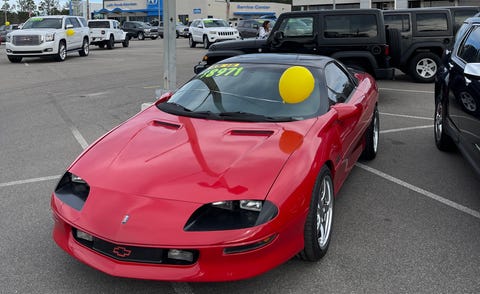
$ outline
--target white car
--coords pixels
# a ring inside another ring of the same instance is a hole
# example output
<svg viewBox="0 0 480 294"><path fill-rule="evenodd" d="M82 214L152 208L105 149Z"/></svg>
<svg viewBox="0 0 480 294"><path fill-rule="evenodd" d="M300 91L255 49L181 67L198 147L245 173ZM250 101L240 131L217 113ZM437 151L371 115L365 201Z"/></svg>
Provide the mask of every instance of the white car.
<svg viewBox="0 0 480 294"><path fill-rule="evenodd" d="M6 53L9 60L13 63L20 63L23 57L53 57L58 61L65 61L68 52L73 51L78 51L81 57L89 55L89 30L85 18L76 16L56 15L54 16L39 16L33 17L27 20L21 29L13 31L7 34L6 41Z"/></svg>
<svg viewBox="0 0 480 294"><path fill-rule="evenodd" d="M222 19L207 18L205 19L197 19L192 22L189 29L190 36L189 37L189 44L191 48L195 47L197 43L203 43L203 48L208 49L212 43L229 40L235 40L240 39L239 33L237 29L230 27L226 21Z"/></svg>
<svg viewBox="0 0 480 294"><path fill-rule="evenodd" d="M88 26L90 30L90 44L99 46L101 48L107 47L107 49L113 49L116 42L117 43L122 43L123 47L128 47L130 38L127 33L120 28L120 24L117 20L109 19L99 19L95 20L88 20Z"/></svg>

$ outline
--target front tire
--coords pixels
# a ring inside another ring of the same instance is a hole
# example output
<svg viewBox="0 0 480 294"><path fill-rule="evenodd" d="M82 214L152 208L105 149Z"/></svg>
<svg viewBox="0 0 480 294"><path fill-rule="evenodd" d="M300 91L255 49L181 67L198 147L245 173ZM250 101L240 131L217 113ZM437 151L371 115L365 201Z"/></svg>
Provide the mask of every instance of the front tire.
<svg viewBox="0 0 480 294"><path fill-rule="evenodd" d="M144 40L145 38L144 34L141 32L139 32L137 37L139 41L140 40Z"/></svg>
<svg viewBox="0 0 480 294"><path fill-rule="evenodd" d="M204 49L208 49L209 48L211 44L209 40L207 39L209 38L205 35L203 38L203 45Z"/></svg>
<svg viewBox="0 0 480 294"><path fill-rule="evenodd" d="M20 63L22 59L22 57L16 56L8 56L9 61L12 63Z"/></svg>
<svg viewBox="0 0 480 294"><path fill-rule="evenodd" d="M325 255L328 249L330 242L332 233L334 198L334 191L333 182L330 170L327 166L323 166L319 173L319 174L315 183L310 202L310 206L304 229L304 249L297 255L302 259L308 261L317 261Z"/></svg>
<svg viewBox="0 0 480 294"><path fill-rule="evenodd" d="M192 48L196 47L196 43L193 39L193 37L191 34L189 37L189 44L190 48Z"/></svg>
<svg viewBox="0 0 480 294"><path fill-rule="evenodd" d="M433 53L427 52L418 54L411 59L410 64L410 74L413 79L417 82L424 83L429 83L433 82L438 71L441 61L439 57Z"/></svg>
<svg viewBox="0 0 480 294"><path fill-rule="evenodd" d="M379 113L376 105L373 114L372 120L365 134L365 148L362 153L361 156L362 159L371 160L375 158L377 154L378 149L379 137L379 130L380 126Z"/></svg>
<svg viewBox="0 0 480 294"><path fill-rule="evenodd" d="M89 54L89 44L88 39L85 38L83 41L82 47L80 51L79 50L79 55L83 57L88 56Z"/></svg>
<svg viewBox="0 0 480 294"><path fill-rule="evenodd" d="M58 52L55 56L55 60L59 62L63 62L66 58L67 53L66 50L66 46L64 41L61 41L59 44Z"/></svg>

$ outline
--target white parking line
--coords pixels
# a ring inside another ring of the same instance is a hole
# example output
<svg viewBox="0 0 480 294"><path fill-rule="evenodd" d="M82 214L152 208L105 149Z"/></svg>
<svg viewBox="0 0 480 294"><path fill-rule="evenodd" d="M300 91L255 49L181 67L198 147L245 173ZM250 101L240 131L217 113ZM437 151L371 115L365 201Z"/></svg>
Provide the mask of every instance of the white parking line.
<svg viewBox="0 0 480 294"><path fill-rule="evenodd" d="M393 91L404 92L415 93L419 93L434 94L434 92L432 91L428 91L412 90L401 89L387 88L379 88L379 90Z"/></svg>
<svg viewBox="0 0 480 294"><path fill-rule="evenodd" d="M438 195L425 190L415 186L375 169L360 163L356 163L356 166L392 182L425 196L448 206L455 209L470 215L480 220L480 212L476 211L464 206L442 197Z"/></svg>
<svg viewBox="0 0 480 294"><path fill-rule="evenodd" d="M423 125L425 126L420 126L410 127L394 129L384 130L380 131L381 134L388 133L398 132L405 131L413 130L417 129L432 128L433 128L433 125Z"/></svg>
<svg viewBox="0 0 480 294"><path fill-rule="evenodd" d="M86 149L88 146L89 145L83 136L76 127L72 126L70 126L70 129L73 135L82 148L82 149Z"/></svg>
<svg viewBox="0 0 480 294"><path fill-rule="evenodd" d="M394 116L398 117L411 118L416 119L429 120L433 120L433 117L425 117L415 116L399 114L394 114L390 113L380 112L381 115Z"/></svg>
<svg viewBox="0 0 480 294"><path fill-rule="evenodd" d="M35 178L23 180L14 181L10 182L0 183L0 187L5 187L9 186L20 185L30 183L39 182L43 181L56 180L60 178L60 175L56 175L54 176L50 176Z"/></svg>

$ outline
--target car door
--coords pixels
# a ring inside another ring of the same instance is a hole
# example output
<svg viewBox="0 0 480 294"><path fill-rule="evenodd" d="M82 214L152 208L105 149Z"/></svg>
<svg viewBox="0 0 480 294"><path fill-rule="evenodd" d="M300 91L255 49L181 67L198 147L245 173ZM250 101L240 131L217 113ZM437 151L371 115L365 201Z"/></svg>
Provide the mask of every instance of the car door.
<svg viewBox="0 0 480 294"><path fill-rule="evenodd" d="M450 77L449 75L448 115L458 132L458 138L453 138L461 143L463 149L469 153L469 157L480 163L480 82L479 78L466 75L465 71L467 64L472 65L475 63L480 63L480 25L476 25L468 32L458 48L455 48L451 59L448 64Z"/></svg>
<svg viewBox="0 0 480 294"><path fill-rule="evenodd" d="M118 21L112 21L113 30L114 34L114 37L116 41L121 40L123 40L123 31L120 29L120 25Z"/></svg>
<svg viewBox="0 0 480 294"><path fill-rule="evenodd" d="M203 40L203 32L204 28L203 25L203 21L199 20L195 21L194 21L191 27L193 29L192 36L193 40L196 42L202 42Z"/></svg>
<svg viewBox="0 0 480 294"><path fill-rule="evenodd" d="M316 54L317 48L317 34L314 33L317 31L317 17L314 15L301 15L297 16L292 16L286 17L280 20L280 24L277 31L271 36L269 36L269 39L273 38L272 46L271 50L274 52L290 52L303 53Z"/></svg>
<svg viewBox="0 0 480 294"><path fill-rule="evenodd" d="M73 34L67 33L66 40L67 38L67 50L78 48L82 47L83 35L81 29L82 27L80 23L76 17L67 17L65 23L65 28L68 30L69 25L73 26L70 28L72 29L74 33Z"/></svg>

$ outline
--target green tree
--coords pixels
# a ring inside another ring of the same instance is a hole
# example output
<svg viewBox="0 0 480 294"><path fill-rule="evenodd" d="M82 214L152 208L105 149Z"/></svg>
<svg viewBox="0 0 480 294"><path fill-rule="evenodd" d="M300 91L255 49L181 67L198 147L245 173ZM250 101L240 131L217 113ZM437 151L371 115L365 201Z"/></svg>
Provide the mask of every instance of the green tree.
<svg viewBox="0 0 480 294"><path fill-rule="evenodd" d="M49 15L59 14L59 0L42 0L39 5L38 9L44 14Z"/></svg>
<svg viewBox="0 0 480 294"><path fill-rule="evenodd" d="M20 12L32 12L36 10L36 5L34 1L35 0L17 0L17 7Z"/></svg>

